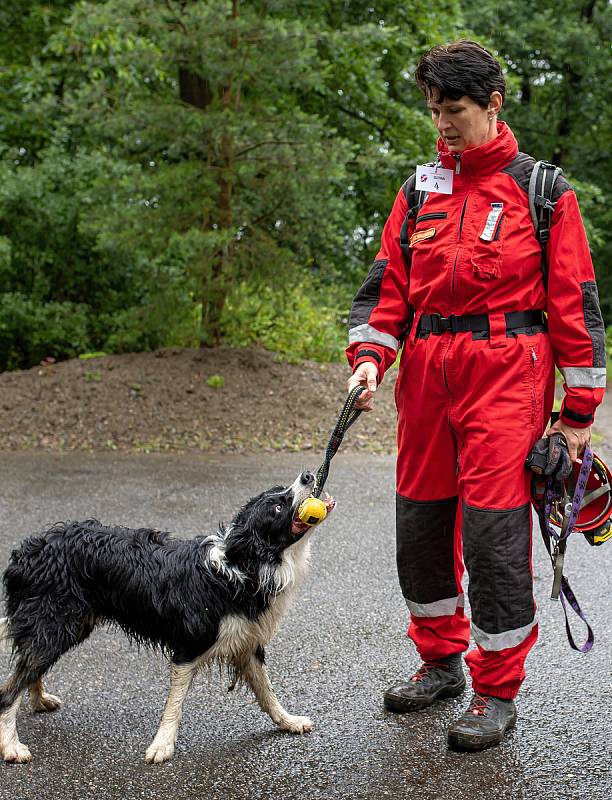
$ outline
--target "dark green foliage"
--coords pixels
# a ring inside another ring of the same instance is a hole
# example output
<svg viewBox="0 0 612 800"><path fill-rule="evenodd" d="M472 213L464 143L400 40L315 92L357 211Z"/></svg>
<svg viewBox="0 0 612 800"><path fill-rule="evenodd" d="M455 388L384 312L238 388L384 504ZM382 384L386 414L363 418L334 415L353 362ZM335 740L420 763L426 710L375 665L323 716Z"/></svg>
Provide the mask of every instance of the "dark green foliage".
<svg viewBox="0 0 612 800"><path fill-rule="evenodd" d="M0 370L22 368L37 364L45 357L61 358L75 357L86 348L89 339L87 330L88 310L86 305L67 302L49 302L42 304L22 294L16 293L3 293L0 297Z"/></svg>
<svg viewBox="0 0 612 800"><path fill-rule="evenodd" d="M432 157L436 136L411 75L424 48L472 31L507 62L510 81L506 115L525 149L540 157L557 159L578 185L600 276L603 306L612 320L612 280L602 231L607 229L610 162L601 158L609 149L609 110L605 100L610 12L603 0L578 4L508 0L501 23L495 3L452 0L424 3L261 0L109 0L53 3L7 0L0 9L0 368L28 366L46 356L67 357L86 350L114 352L224 341L235 344L260 343L295 358L340 358L348 304L377 250L381 228L398 188L419 161Z"/></svg>

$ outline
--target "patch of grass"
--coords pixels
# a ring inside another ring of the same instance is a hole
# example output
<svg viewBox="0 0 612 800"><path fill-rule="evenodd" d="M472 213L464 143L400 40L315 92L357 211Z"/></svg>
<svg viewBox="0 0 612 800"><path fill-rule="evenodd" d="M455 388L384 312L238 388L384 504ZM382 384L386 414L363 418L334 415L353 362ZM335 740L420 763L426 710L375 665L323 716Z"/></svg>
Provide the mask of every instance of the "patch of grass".
<svg viewBox="0 0 612 800"><path fill-rule="evenodd" d="M216 390L224 388L224 377L219 375L210 375L206 380L207 385L211 388Z"/></svg>

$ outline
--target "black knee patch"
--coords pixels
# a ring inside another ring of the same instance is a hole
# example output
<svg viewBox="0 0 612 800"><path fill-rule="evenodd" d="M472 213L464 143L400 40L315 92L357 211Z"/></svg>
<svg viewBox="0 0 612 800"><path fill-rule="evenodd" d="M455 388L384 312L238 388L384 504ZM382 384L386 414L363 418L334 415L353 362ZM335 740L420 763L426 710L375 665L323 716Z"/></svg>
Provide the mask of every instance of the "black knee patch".
<svg viewBox="0 0 612 800"><path fill-rule="evenodd" d="M530 527L531 511L529 504L510 510L486 510L473 508L464 503L462 508L463 520L463 543L464 559L469 575L469 597L473 621L476 626L487 633L494 634L521 628L532 622L534 617L534 606L531 571L530 567L531 533Z"/></svg>
<svg viewBox="0 0 612 800"><path fill-rule="evenodd" d="M424 502L414 501L396 494L396 553L398 574L401 587L405 599L417 603L430 603L457 595L454 567L454 530L457 505L457 497L438 501Z"/></svg>

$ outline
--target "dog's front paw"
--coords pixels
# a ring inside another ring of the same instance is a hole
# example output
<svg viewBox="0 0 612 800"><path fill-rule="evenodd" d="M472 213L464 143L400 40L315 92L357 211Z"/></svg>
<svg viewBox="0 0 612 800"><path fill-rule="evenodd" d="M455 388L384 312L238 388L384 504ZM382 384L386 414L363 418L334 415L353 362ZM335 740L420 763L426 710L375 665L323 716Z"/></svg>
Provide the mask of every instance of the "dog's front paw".
<svg viewBox="0 0 612 800"><path fill-rule="evenodd" d="M32 699L31 704L34 712L49 712L57 710L62 706L62 702L60 698L49 693L45 692L33 698Z"/></svg>
<svg viewBox="0 0 612 800"><path fill-rule="evenodd" d="M280 721L279 725L281 729L295 734L300 734L309 732L313 730L314 726L313 722L307 716L298 716L288 715Z"/></svg>
<svg viewBox="0 0 612 800"><path fill-rule="evenodd" d="M7 746L4 750L3 755L4 761L10 763L27 763L32 760L32 756L28 747L20 742L16 742Z"/></svg>
<svg viewBox="0 0 612 800"><path fill-rule="evenodd" d="M171 760L174 754L174 743L166 741L156 742L154 741L147 750L145 756L145 763L162 763Z"/></svg>

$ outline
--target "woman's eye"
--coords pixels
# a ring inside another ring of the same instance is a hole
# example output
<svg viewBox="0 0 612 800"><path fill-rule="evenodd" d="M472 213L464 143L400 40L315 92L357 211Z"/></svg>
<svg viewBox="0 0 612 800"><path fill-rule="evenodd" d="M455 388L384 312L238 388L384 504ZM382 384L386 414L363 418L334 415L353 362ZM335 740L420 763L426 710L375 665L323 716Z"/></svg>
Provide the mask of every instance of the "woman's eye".
<svg viewBox="0 0 612 800"><path fill-rule="evenodd" d="M276 513L281 513L283 509L282 505L281 504L277 504L274 509Z"/></svg>

